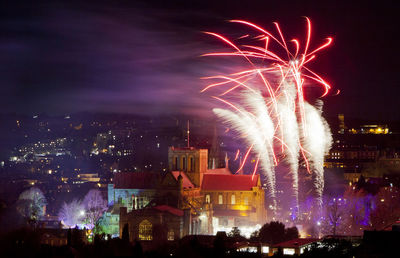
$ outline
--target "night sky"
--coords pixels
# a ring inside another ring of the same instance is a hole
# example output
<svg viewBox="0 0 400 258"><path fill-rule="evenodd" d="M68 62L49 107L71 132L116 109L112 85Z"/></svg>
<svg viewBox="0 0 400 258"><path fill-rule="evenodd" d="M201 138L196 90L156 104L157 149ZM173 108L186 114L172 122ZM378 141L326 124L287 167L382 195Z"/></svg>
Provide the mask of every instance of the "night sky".
<svg viewBox="0 0 400 258"><path fill-rule="evenodd" d="M272 22L278 21L287 38L302 37L305 31L305 15L313 21L313 47L317 46L328 36L333 36L334 42L331 47L319 54L316 61L311 67L320 74L336 89L340 89L342 94L325 98L325 112L328 117L342 112L348 117L376 120L400 120L398 109L399 83L399 27L398 16L400 9L396 1L243 1L111 1L104 1L12 1L3 1L0 5L0 94L1 112L64 114L83 111L157 114L176 112L181 113L210 114L212 102L207 94L199 94L200 89L206 84L201 77L229 70L228 63L199 56L213 49L220 49L224 45L201 32L206 30L221 33L229 36L236 33L238 26L228 23L228 19L245 19L272 30Z"/></svg>

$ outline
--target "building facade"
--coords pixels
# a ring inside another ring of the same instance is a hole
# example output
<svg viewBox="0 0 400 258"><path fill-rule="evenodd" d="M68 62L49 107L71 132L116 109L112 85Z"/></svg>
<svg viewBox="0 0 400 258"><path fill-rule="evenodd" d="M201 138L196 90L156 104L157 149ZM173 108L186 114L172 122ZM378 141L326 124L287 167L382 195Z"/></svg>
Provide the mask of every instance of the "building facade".
<svg viewBox="0 0 400 258"><path fill-rule="evenodd" d="M154 241L155 232L159 240L175 240L191 234L214 234L218 231L230 231L233 227L246 228L260 226L266 222L265 193L261 186L259 175L234 175L227 168L208 169L208 149L184 148L178 148L170 147L168 153L169 167L170 171L166 173L115 173L113 184L109 184L108 199L109 205L120 205L119 232L121 236L124 225L128 225L130 240Z"/></svg>

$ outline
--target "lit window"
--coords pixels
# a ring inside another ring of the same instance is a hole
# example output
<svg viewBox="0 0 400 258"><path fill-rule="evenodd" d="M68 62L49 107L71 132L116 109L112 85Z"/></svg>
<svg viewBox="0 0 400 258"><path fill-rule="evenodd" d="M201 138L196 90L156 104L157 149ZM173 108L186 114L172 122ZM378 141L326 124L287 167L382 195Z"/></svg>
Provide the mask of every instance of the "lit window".
<svg viewBox="0 0 400 258"><path fill-rule="evenodd" d="M249 201L247 196L245 197L244 198L244 204L247 205L249 204Z"/></svg>
<svg viewBox="0 0 400 258"><path fill-rule="evenodd" d="M293 248L284 248L283 251L283 255L294 255L295 253L295 249Z"/></svg>
<svg viewBox="0 0 400 258"><path fill-rule="evenodd" d="M232 195L231 196L231 204L234 205L236 200L234 199L236 199L234 194Z"/></svg>
<svg viewBox="0 0 400 258"><path fill-rule="evenodd" d="M262 246L262 253L265 253L263 254L268 253L269 253L269 247L267 246Z"/></svg>
<svg viewBox="0 0 400 258"><path fill-rule="evenodd" d="M168 241L173 241L174 239L174 232L171 228L168 232L168 233L167 237Z"/></svg>
<svg viewBox="0 0 400 258"><path fill-rule="evenodd" d="M207 193L205 201L206 203L210 203L211 202L210 199L210 195L208 194Z"/></svg>
<svg viewBox="0 0 400 258"><path fill-rule="evenodd" d="M219 194L218 198L219 196L218 200L218 204L223 204L223 198L222 194Z"/></svg>
<svg viewBox="0 0 400 258"><path fill-rule="evenodd" d="M151 240L153 239L152 232L152 224L147 220L143 220L139 225L139 240Z"/></svg>

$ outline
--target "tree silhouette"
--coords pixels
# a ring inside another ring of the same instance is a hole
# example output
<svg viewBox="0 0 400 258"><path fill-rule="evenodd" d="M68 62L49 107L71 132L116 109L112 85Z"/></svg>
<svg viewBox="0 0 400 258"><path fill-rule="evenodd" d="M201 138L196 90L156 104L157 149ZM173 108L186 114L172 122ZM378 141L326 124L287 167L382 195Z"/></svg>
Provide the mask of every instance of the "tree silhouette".
<svg viewBox="0 0 400 258"><path fill-rule="evenodd" d="M228 236L233 237L239 237L241 236L241 232L239 228L237 227L233 227L232 229L228 234Z"/></svg>
<svg viewBox="0 0 400 258"><path fill-rule="evenodd" d="M297 227L289 227L291 228L286 228L285 231L285 241L299 238L299 233Z"/></svg>
<svg viewBox="0 0 400 258"><path fill-rule="evenodd" d="M259 231L259 240L266 243L273 244L274 244L298 238L299 236L298 229L295 227L287 228L286 229L284 224L280 222L274 221L273 222L267 223L262 226L262 227Z"/></svg>
<svg viewBox="0 0 400 258"><path fill-rule="evenodd" d="M261 241L266 243L273 244L274 244L285 241L285 226L282 222L272 221L272 222L264 224L260 230L259 237Z"/></svg>
<svg viewBox="0 0 400 258"><path fill-rule="evenodd" d="M46 199L44 195L40 189L35 187L33 187L21 193L17 202L17 209L20 214L30 223L35 224L40 217L44 215L44 208L47 203Z"/></svg>
<svg viewBox="0 0 400 258"><path fill-rule="evenodd" d="M100 191L95 189L91 189L86 195L83 201L83 204L85 208L85 215L87 227L90 229L93 229L100 218L107 209L107 203L103 198Z"/></svg>
<svg viewBox="0 0 400 258"><path fill-rule="evenodd" d="M393 224L398 220L400 212L400 192L398 188L394 187L382 187L378 193L375 197L375 208L372 210L370 218L371 225L371 229L376 230L382 230L389 225Z"/></svg>
<svg viewBox="0 0 400 258"><path fill-rule="evenodd" d="M127 223L126 223L123 228L122 233L122 240L125 242L129 242L129 228Z"/></svg>
<svg viewBox="0 0 400 258"><path fill-rule="evenodd" d="M73 228L78 224L82 223L85 218L85 212L83 204L79 201L75 199L71 202L67 204L67 203L64 202L58 214L59 218L63 223L65 225L69 227L69 228Z"/></svg>

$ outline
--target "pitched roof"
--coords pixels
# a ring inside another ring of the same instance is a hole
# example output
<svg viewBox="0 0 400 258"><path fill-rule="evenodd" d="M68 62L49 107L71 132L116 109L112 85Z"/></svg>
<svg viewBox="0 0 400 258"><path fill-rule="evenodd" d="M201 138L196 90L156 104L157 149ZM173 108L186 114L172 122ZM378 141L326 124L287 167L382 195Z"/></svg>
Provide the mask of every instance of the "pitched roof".
<svg viewBox="0 0 400 258"><path fill-rule="evenodd" d="M320 239L316 238L298 238L296 239L295 239L279 243L274 245L274 247L278 247L293 248L299 247L310 244L316 242L321 241Z"/></svg>
<svg viewBox="0 0 400 258"><path fill-rule="evenodd" d="M159 211L168 212L174 215L179 216L183 216L184 213L183 210L179 209L166 205L158 205L160 206L156 206L152 208L155 209Z"/></svg>
<svg viewBox="0 0 400 258"><path fill-rule="evenodd" d="M152 189L156 188L157 184L158 184L161 177L161 175L156 173L146 172L120 172L115 174L113 180L114 184L114 188L119 189Z"/></svg>
<svg viewBox="0 0 400 258"><path fill-rule="evenodd" d="M202 183L201 188L203 190L208 190L213 191L211 190L230 191L248 191L252 190L252 187L256 187L259 179L259 175L251 176L253 175L232 175L210 174L204 174Z"/></svg>
<svg viewBox="0 0 400 258"><path fill-rule="evenodd" d="M188 177L187 176L185 172L173 171L170 173L174 176L175 180L178 180L178 176L181 175L183 180L183 188L193 188L195 187Z"/></svg>

